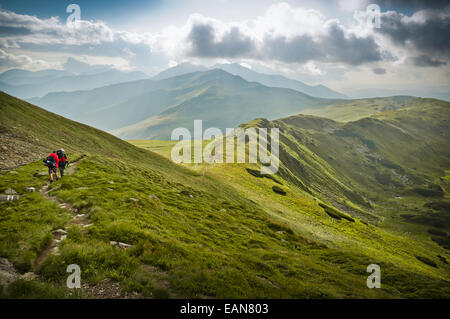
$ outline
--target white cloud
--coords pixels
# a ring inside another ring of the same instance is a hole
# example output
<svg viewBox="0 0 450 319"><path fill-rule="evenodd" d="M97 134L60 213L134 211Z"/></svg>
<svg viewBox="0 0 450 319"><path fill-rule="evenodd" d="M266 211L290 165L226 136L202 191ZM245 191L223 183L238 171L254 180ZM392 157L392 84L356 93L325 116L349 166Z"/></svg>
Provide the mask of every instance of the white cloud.
<svg viewBox="0 0 450 319"><path fill-rule="evenodd" d="M0 61L1 69L4 70L10 68L21 67L30 70L37 70L46 69L50 67L48 63L42 60L34 60L30 57L26 55L17 55L9 53L2 49L0 49Z"/></svg>

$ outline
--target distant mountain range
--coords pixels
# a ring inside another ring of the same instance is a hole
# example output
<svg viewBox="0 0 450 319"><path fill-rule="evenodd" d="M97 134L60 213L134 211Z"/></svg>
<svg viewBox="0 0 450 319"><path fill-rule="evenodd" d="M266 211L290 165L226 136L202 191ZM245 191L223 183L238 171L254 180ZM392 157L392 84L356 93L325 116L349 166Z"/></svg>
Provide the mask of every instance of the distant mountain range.
<svg viewBox="0 0 450 319"><path fill-rule="evenodd" d="M235 127L256 117L264 117L272 119L297 113L306 108L328 105L336 100L315 98L292 89L267 87L256 82L249 82L240 77L219 69L189 73L160 80L142 80L112 85L87 91L65 92L51 93L42 98L28 99L32 102L56 113L102 129L111 131L119 137L129 139L141 138L156 139L170 139L171 131L177 127L191 128L195 119L202 119L205 126L222 128Z"/></svg>
<svg viewBox="0 0 450 319"><path fill-rule="evenodd" d="M33 72L19 69L12 69L0 74L0 90L12 95L25 99L33 97L41 97L51 92L86 90L113 84L149 78L147 75L141 72L127 72L109 68L98 68L100 69L86 71L78 74L63 70L45 70Z"/></svg>
<svg viewBox="0 0 450 319"><path fill-rule="evenodd" d="M217 64L212 67L214 68L218 68L226 71L232 74L237 75L250 82L257 82L266 86L293 89L315 97L326 98L346 98L348 97L338 92L334 91L323 85L311 86L299 81L287 78L281 75L270 75L256 72L237 63L230 64ZM183 63L163 71L154 77L152 78L158 80L197 71L205 71L209 69L206 67L189 63Z"/></svg>

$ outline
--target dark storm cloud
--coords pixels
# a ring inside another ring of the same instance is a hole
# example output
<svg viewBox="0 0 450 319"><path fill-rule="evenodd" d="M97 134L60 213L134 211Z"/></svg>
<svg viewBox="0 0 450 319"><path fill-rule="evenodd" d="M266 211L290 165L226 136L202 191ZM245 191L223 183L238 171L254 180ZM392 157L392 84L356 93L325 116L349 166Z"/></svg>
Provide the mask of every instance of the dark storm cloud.
<svg viewBox="0 0 450 319"><path fill-rule="evenodd" d="M266 35L261 46L257 49L256 43L235 26L219 40L215 41L215 30L213 26L206 24L193 25L189 34L188 39L192 47L190 55L198 57L229 57L254 58L264 60L276 60L288 63L302 63L313 60L328 62L340 62L352 65L356 65L383 60L379 48L373 37L360 38L353 35L345 35L344 30L336 23L331 23L327 29L327 33L316 38L306 35L302 35L289 38L282 35L278 36Z"/></svg>
<svg viewBox="0 0 450 319"><path fill-rule="evenodd" d="M330 61L337 62L343 62L352 65L358 65L369 62L380 61L382 58L379 47L372 36L370 36L363 38L356 37L355 35L350 35L346 37L343 29L339 27L335 22L328 29L328 35L322 39L322 48L327 54Z"/></svg>
<svg viewBox="0 0 450 319"><path fill-rule="evenodd" d="M295 37L289 40L285 36L271 37L266 37L264 41L263 50L262 55L269 59L273 59L289 63L296 62L300 63L316 59L321 59L325 57L323 50L321 50L319 45L309 36L304 35Z"/></svg>
<svg viewBox="0 0 450 319"><path fill-rule="evenodd" d="M448 64L446 62L435 59L432 58L426 55L420 55L420 56L409 58L408 61L409 62L414 65L421 67L437 67Z"/></svg>
<svg viewBox="0 0 450 319"><path fill-rule="evenodd" d="M439 10L426 10L421 13L422 17L419 21L415 19L409 19L397 12L386 12L381 15L381 28L374 30L377 32L391 39L396 45L403 46L411 46L415 49L423 53L427 53L434 56L444 56L450 54L450 11L443 12Z"/></svg>
<svg viewBox="0 0 450 319"><path fill-rule="evenodd" d="M444 8L449 6L449 0L375 0L377 1L371 0L366 0L365 5L372 4L370 3L375 3L381 7L385 9L391 9L404 8L413 10L417 10L429 8Z"/></svg>
<svg viewBox="0 0 450 319"><path fill-rule="evenodd" d="M250 38L241 33L241 31L236 27L231 28L230 31L225 34L220 41L216 42L215 39L215 30L211 25L205 24L201 24L193 26L188 36L188 40L192 45L191 55L205 57L231 57L246 56L250 55L254 48L253 43Z"/></svg>

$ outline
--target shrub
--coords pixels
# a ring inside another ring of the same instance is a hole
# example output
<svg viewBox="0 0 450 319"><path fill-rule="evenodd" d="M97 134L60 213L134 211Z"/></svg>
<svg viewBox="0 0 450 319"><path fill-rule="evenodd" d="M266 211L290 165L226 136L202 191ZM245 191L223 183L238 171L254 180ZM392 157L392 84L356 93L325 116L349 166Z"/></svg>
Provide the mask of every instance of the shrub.
<svg viewBox="0 0 450 319"><path fill-rule="evenodd" d="M447 234L445 232L438 230L433 229L429 229L428 232L429 233L432 235L447 237Z"/></svg>
<svg viewBox="0 0 450 319"><path fill-rule="evenodd" d="M17 280L9 285L6 290L5 294L7 298L20 299L18 298L27 299L54 299L65 298L67 295L67 291L62 287L46 283L35 281L31 281Z"/></svg>
<svg viewBox="0 0 450 319"><path fill-rule="evenodd" d="M437 264L435 262L428 258L423 256L415 256L419 261L423 262L423 263L433 267L437 268Z"/></svg>
<svg viewBox="0 0 450 319"><path fill-rule="evenodd" d="M36 257L36 255L33 251L29 250L22 255L22 256L15 266L20 271L18 272L24 273L29 271L32 270L32 263Z"/></svg>
<svg viewBox="0 0 450 319"><path fill-rule="evenodd" d="M144 234L139 228L134 225L127 222L122 221L118 221L110 224L106 229L107 235L109 240L124 242L130 244L136 244L139 240L144 238Z"/></svg>
<svg viewBox="0 0 450 319"><path fill-rule="evenodd" d="M171 295L168 289L166 288L160 287L156 287L152 289L152 296L157 299L170 299Z"/></svg>
<svg viewBox="0 0 450 319"><path fill-rule="evenodd" d="M286 191L285 191L281 188L275 185L275 186L272 187L272 190L276 193L281 195L285 195L287 194Z"/></svg>
<svg viewBox="0 0 450 319"><path fill-rule="evenodd" d="M349 221L353 222L355 221L353 218L346 214L342 212L341 212L334 208L326 205L323 203L319 203L319 206L323 208L326 213L331 217L336 219L339 220L343 218Z"/></svg>

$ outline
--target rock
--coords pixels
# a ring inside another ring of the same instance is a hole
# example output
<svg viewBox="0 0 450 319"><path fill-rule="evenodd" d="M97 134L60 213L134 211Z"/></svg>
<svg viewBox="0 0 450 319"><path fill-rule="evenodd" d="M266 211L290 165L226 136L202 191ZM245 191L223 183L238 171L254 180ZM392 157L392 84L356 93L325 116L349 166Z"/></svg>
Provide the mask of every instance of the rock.
<svg viewBox="0 0 450 319"><path fill-rule="evenodd" d="M20 277L20 275L13 265L8 259L4 258L0 258L0 284L4 287L16 280Z"/></svg>
<svg viewBox="0 0 450 319"><path fill-rule="evenodd" d="M5 146L2 146L2 148L5 152L6 151L9 149Z"/></svg>
<svg viewBox="0 0 450 319"><path fill-rule="evenodd" d="M62 208L66 208L66 205L64 204L60 204L59 207Z"/></svg>
<svg viewBox="0 0 450 319"><path fill-rule="evenodd" d="M48 175L48 172L40 172L39 171L38 176L44 176Z"/></svg>
<svg viewBox="0 0 450 319"><path fill-rule="evenodd" d="M36 280L38 277L39 276L32 272L28 272L20 276L20 279L27 281L29 281Z"/></svg>
<svg viewBox="0 0 450 319"><path fill-rule="evenodd" d="M60 241L62 241L66 239L67 237L67 235L62 235L60 239Z"/></svg>
<svg viewBox="0 0 450 319"><path fill-rule="evenodd" d="M8 173L13 174L18 174L18 172L16 171L11 171Z"/></svg>
<svg viewBox="0 0 450 319"><path fill-rule="evenodd" d="M189 194L190 199L191 198L195 198L194 197L192 194Z"/></svg>
<svg viewBox="0 0 450 319"><path fill-rule="evenodd" d="M219 212L226 212L226 209L220 209Z"/></svg>
<svg viewBox="0 0 450 319"><path fill-rule="evenodd" d="M25 191L26 189L26 192L35 192L35 187L26 187Z"/></svg>
<svg viewBox="0 0 450 319"><path fill-rule="evenodd" d="M157 201L160 199L155 195L153 194L150 194L149 197L149 199Z"/></svg>
<svg viewBox="0 0 450 319"><path fill-rule="evenodd" d="M9 188L5 190L4 193L4 194L9 195L14 195L18 193L14 190L15 189Z"/></svg>
<svg viewBox="0 0 450 319"><path fill-rule="evenodd" d="M134 202L138 202L140 200L132 197L129 199Z"/></svg>
<svg viewBox="0 0 450 319"><path fill-rule="evenodd" d="M77 190L86 190L90 188L87 187L81 187L77 188Z"/></svg>
<svg viewBox="0 0 450 319"><path fill-rule="evenodd" d="M66 231L63 229L58 229L54 231L54 234L59 235L67 235L67 231Z"/></svg>
<svg viewBox="0 0 450 319"><path fill-rule="evenodd" d="M110 188L106 188L107 191L112 191L114 190Z"/></svg>
<svg viewBox="0 0 450 319"><path fill-rule="evenodd" d="M56 256L60 255L59 248L60 247L56 246L51 250L51 254L55 255Z"/></svg>
<svg viewBox="0 0 450 319"><path fill-rule="evenodd" d="M114 181L109 181L109 184L115 184Z"/></svg>
<svg viewBox="0 0 450 319"><path fill-rule="evenodd" d="M0 201L17 201L19 199L19 195L5 195L1 194L0 197Z"/></svg>
<svg viewBox="0 0 450 319"><path fill-rule="evenodd" d="M118 242L118 247L121 247L119 248L125 249L131 247L131 245L121 242Z"/></svg>
<svg viewBox="0 0 450 319"><path fill-rule="evenodd" d="M83 228L87 228L92 226L94 224L93 223L89 224L83 225Z"/></svg>
<svg viewBox="0 0 450 319"><path fill-rule="evenodd" d="M85 216L85 214L78 214L77 213L76 218L80 218Z"/></svg>
<svg viewBox="0 0 450 319"><path fill-rule="evenodd" d="M133 245L127 244L122 242L110 241L110 245L114 247L118 247L122 249L125 249L130 247Z"/></svg>

